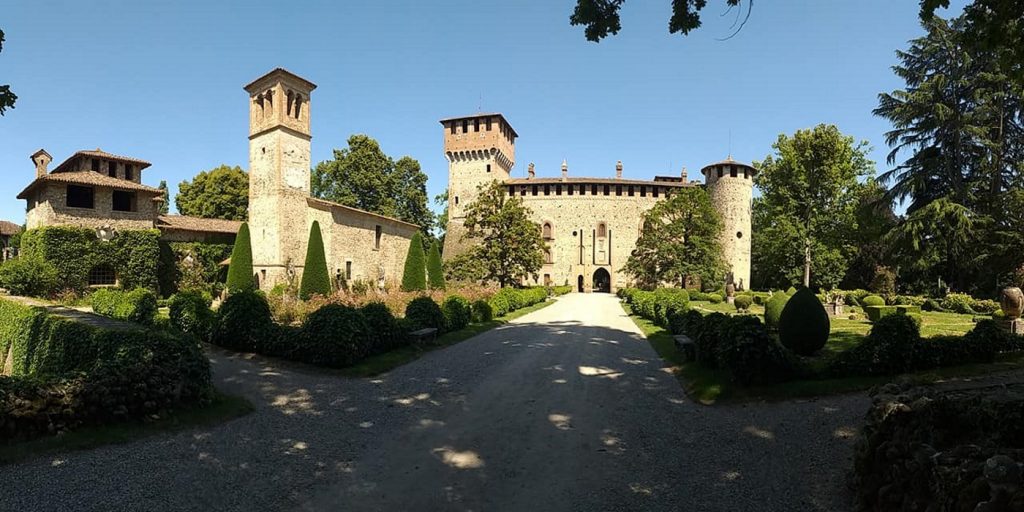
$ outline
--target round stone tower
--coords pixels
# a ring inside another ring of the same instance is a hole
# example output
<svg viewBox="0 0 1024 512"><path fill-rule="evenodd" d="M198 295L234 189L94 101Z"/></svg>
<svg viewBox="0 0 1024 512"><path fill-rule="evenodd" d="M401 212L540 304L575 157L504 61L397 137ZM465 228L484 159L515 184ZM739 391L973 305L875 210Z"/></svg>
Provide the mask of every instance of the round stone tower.
<svg viewBox="0 0 1024 512"><path fill-rule="evenodd" d="M727 280L731 279L738 289L746 289L750 287L753 179L757 171L753 166L735 161L730 157L725 160L705 166L702 171L712 203L721 215L724 227L720 239L726 261L731 270Z"/></svg>

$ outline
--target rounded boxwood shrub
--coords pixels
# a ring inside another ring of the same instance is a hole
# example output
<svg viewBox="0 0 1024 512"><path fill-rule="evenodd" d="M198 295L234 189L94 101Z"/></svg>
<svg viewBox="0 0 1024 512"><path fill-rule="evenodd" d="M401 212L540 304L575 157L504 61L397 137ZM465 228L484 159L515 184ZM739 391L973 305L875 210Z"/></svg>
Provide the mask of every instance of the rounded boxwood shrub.
<svg viewBox="0 0 1024 512"><path fill-rule="evenodd" d="M452 331L460 330L468 325L471 319L471 304L464 298L457 295L452 295L444 299L441 308L445 318L447 330Z"/></svg>
<svg viewBox="0 0 1024 512"><path fill-rule="evenodd" d="M707 295L708 301L712 304L717 304L722 303L724 299L722 295L717 293L711 293Z"/></svg>
<svg viewBox="0 0 1024 512"><path fill-rule="evenodd" d="M424 328L436 328L440 332L444 331L445 323L445 317L440 307L430 297L422 296L414 299L407 304L405 312L405 317L416 330Z"/></svg>
<svg viewBox="0 0 1024 512"><path fill-rule="evenodd" d="M348 366L364 358L370 351L370 331L366 318L360 311L348 306L337 304L327 304L310 314L302 326L301 346L294 352L298 359L307 363L332 367Z"/></svg>
<svg viewBox="0 0 1024 512"><path fill-rule="evenodd" d="M743 311L748 310L753 303L754 300L752 296L746 295L739 295L734 298L734 305L738 311Z"/></svg>
<svg viewBox="0 0 1024 512"><path fill-rule="evenodd" d="M226 348L243 351L255 351L264 335L270 331L273 325L270 309L265 296L260 292L252 290L243 290L232 293L221 305L218 310L214 332L212 338L212 343Z"/></svg>
<svg viewBox="0 0 1024 512"><path fill-rule="evenodd" d="M6 288L12 295L35 296L47 296L58 288L58 271L53 265L39 257L21 256L6 261L0 264L0 287Z"/></svg>
<svg viewBox="0 0 1024 512"><path fill-rule="evenodd" d="M783 310L789 298L789 296L782 292L777 292L772 295L765 305L765 310L764 317L766 325L771 328L777 328Z"/></svg>
<svg viewBox="0 0 1024 512"><path fill-rule="evenodd" d="M210 306L212 301L208 295L197 291L181 291L171 296L168 302L170 323L175 328L185 333L194 335L202 339L206 339L212 324L213 316Z"/></svg>
<svg viewBox="0 0 1024 512"><path fill-rule="evenodd" d="M493 318L493 309L487 301L481 299L476 301L472 305L472 321L478 323L491 321Z"/></svg>
<svg viewBox="0 0 1024 512"><path fill-rule="evenodd" d="M788 300L781 314L778 325L780 342L787 348L798 354L806 356L812 355L823 347L827 341L830 330L830 322L827 314L822 304L815 294L807 288L802 288Z"/></svg>
<svg viewBox="0 0 1024 512"><path fill-rule="evenodd" d="M869 295L860 300L860 304L865 307L876 306L886 306L886 300L880 296L876 295Z"/></svg>
<svg viewBox="0 0 1024 512"><path fill-rule="evenodd" d="M371 336L369 350L371 354L384 352L400 346L405 338L402 334L398 321L383 302L369 302L359 309L365 320Z"/></svg>
<svg viewBox="0 0 1024 512"><path fill-rule="evenodd" d="M499 317L509 313L509 303L506 295L498 293L491 297L488 302L494 317Z"/></svg>

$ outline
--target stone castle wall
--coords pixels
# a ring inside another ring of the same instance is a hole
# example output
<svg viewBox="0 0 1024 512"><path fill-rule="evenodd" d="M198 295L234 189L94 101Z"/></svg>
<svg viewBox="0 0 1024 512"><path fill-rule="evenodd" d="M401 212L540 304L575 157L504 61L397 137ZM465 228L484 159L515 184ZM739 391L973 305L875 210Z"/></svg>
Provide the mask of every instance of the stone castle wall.
<svg viewBox="0 0 1024 512"><path fill-rule="evenodd" d="M39 187L35 193L35 198L29 200L29 208L26 214L26 223L27 229L56 225L77 226L93 229L108 225L120 230L153 229L155 220L158 214L156 204L148 194L136 193L136 212L115 211L112 209L113 189L94 187L94 208L85 208L67 207L67 185L54 183Z"/></svg>
<svg viewBox="0 0 1024 512"><path fill-rule="evenodd" d="M720 239L725 259L731 267L733 282L744 289L749 289L751 269L751 241L753 178L752 174L744 174L741 169L734 178L726 168L721 178L713 167L707 174L708 185L711 201L722 217L723 229Z"/></svg>

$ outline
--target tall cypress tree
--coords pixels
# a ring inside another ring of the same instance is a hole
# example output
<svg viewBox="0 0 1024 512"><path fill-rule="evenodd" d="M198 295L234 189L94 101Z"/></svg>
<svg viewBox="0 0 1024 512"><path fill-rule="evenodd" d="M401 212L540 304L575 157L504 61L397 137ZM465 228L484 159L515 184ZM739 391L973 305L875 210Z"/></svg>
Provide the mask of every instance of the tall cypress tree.
<svg viewBox="0 0 1024 512"><path fill-rule="evenodd" d="M423 242L420 232L416 232L411 241L405 264L401 288L404 291L421 291L426 289L426 278L425 255L423 249Z"/></svg>
<svg viewBox="0 0 1024 512"><path fill-rule="evenodd" d="M250 290L254 289L252 253L249 230L247 223L243 222L240 227L235 240L231 255L231 259L227 279L227 291L232 292Z"/></svg>
<svg viewBox="0 0 1024 512"><path fill-rule="evenodd" d="M443 274L441 256L438 242L434 241L431 246L427 255L427 269L428 281L430 289L439 290L443 290L446 286Z"/></svg>
<svg viewBox="0 0 1024 512"><path fill-rule="evenodd" d="M310 230L304 266L300 286L300 298L306 300L316 294L328 296L331 292L331 284L326 262L325 251L320 228L318 221L313 221Z"/></svg>

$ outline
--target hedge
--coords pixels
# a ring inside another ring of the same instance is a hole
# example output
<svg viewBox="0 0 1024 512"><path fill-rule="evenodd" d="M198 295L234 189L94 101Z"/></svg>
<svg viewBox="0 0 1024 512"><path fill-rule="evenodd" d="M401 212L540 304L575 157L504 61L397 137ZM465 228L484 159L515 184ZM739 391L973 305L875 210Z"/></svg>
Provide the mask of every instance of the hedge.
<svg viewBox="0 0 1024 512"><path fill-rule="evenodd" d="M903 314L920 316L921 312L921 307L908 305L896 305L892 306L865 306L864 310L870 321L875 322L886 316L893 314Z"/></svg>
<svg viewBox="0 0 1024 512"><path fill-rule="evenodd" d="M94 312L101 315L117 319L148 325L153 324L158 307L156 295L150 290L139 288L129 291L112 288L104 288L91 293L91 304Z"/></svg>
<svg viewBox="0 0 1024 512"><path fill-rule="evenodd" d="M21 244L21 257L38 258L51 264L56 270L58 286L78 291L86 290L90 270L101 265L109 265L116 273L120 286L127 289L140 288L157 289L158 264L160 257L159 238L161 233L157 230L120 230L109 242L98 239L94 230L67 226L49 226L28 230L23 234Z"/></svg>
<svg viewBox="0 0 1024 512"><path fill-rule="evenodd" d="M7 442L54 434L81 426L144 418L168 409L206 399L211 388L209 362L196 342L188 338L144 329L111 329L97 327L47 313L42 309L0 300L0 334L11 355L4 363L12 368L13 376L0 378L0 438Z"/></svg>
<svg viewBox="0 0 1024 512"><path fill-rule="evenodd" d="M492 309L492 313L494 317L500 317L517 310L526 307L545 301L548 295L547 290L543 287L531 287L529 288L502 288L488 301Z"/></svg>

